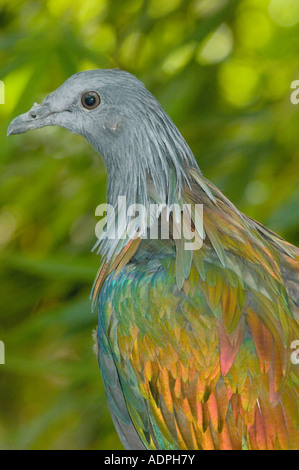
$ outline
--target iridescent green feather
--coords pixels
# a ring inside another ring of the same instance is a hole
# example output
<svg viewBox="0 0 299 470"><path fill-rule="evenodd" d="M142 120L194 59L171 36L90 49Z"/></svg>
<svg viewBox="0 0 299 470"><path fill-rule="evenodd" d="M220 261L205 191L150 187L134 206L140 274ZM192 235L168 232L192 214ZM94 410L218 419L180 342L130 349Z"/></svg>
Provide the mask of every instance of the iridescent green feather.
<svg viewBox="0 0 299 470"><path fill-rule="evenodd" d="M106 345L100 354L112 360L119 377L119 391L123 395L133 428L147 449L242 449L298 449L298 366L291 363L290 342L298 338L299 270L299 251L269 231L237 211L225 197L199 174L192 170L194 185L182 194L182 201L204 204L204 232L196 234L203 239L202 249L192 252L184 250L184 240L145 240L131 245L130 258L123 262L122 252L105 267L102 281L103 289L94 291L95 299L99 294L99 343ZM118 421L124 420L118 407L114 405L113 412Z"/></svg>

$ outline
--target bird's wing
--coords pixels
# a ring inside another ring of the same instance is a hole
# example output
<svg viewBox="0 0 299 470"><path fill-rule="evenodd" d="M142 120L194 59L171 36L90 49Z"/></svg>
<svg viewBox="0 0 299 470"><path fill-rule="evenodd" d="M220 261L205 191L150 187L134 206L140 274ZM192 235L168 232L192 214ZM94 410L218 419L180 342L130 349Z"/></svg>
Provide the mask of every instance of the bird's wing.
<svg viewBox="0 0 299 470"><path fill-rule="evenodd" d="M188 254L177 239L173 254L163 257L164 241L156 241L157 247L151 261L147 257L123 266L116 275L110 274L104 283L99 302L99 320L101 333L109 347L109 354L117 369L124 398L132 423L146 448L165 449L239 449L243 446L253 449L298 449L298 366L291 361L291 343L299 338L297 296L291 282L296 282L299 270L298 249L287 244L263 227L239 213L229 201L198 174L194 173L194 186L185 189L184 201L204 204L203 247L199 250Z"/></svg>
<svg viewBox="0 0 299 470"><path fill-rule="evenodd" d="M112 418L114 424L120 439L126 449L131 450L144 450L145 447L139 435L136 430L128 411L119 378L119 374L114 361L107 338L101 327L101 321L100 319L96 341L98 346L97 351L98 359L105 389L108 401L109 408Z"/></svg>
<svg viewBox="0 0 299 470"><path fill-rule="evenodd" d="M205 261L205 280L202 280L195 266L191 266L189 278L181 292L177 289L175 278L175 258L163 259L160 267L147 271L131 264L115 277L111 276L107 279L100 297L99 316L100 328L110 349L106 353L116 366L129 415L145 447L160 449L242 449L244 436L248 448L273 448L294 449L298 447L298 411L297 406L298 366L291 364L289 343L294 336L292 316L287 314L266 296L262 286L256 286L256 295L244 294L244 283L231 271L228 277L223 268Z"/></svg>

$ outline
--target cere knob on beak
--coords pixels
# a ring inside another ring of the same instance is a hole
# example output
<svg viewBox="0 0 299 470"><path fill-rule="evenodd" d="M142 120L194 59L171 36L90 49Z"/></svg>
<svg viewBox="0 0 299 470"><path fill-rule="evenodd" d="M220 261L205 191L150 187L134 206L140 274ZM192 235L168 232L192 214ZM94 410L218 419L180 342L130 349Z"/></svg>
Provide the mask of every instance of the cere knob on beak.
<svg viewBox="0 0 299 470"><path fill-rule="evenodd" d="M27 112L18 116L11 122L7 131L7 136L14 134L18 134L42 127L53 124L49 118L53 113L47 104L40 105L35 102L31 109Z"/></svg>

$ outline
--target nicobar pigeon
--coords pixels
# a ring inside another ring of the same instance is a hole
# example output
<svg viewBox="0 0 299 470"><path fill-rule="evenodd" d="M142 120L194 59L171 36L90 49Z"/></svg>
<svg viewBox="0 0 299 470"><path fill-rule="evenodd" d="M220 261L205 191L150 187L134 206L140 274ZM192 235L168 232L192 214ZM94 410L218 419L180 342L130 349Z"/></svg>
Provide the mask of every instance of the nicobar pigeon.
<svg viewBox="0 0 299 470"><path fill-rule="evenodd" d="M192 152L177 128L155 98L136 77L124 71L114 69L86 71L73 75L39 105L35 104L28 112L13 119L7 134L16 134L45 126L58 125L84 137L104 159L108 173L107 200L115 210L117 225L120 231L115 239L111 236L112 223L108 215L106 224L96 246L101 256L101 263L92 291L92 301L98 312L97 342L99 363L113 420L123 445L128 449L232 450L298 449L298 404L299 366L292 358L292 344L299 339L299 250L257 222L244 215L210 182L202 175ZM175 235L183 218L190 222L193 239L201 245L200 249L186 249L188 233L181 238ZM129 224L124 219L124 213L133 203L149 209L144 217L131 218ZM161 225L170 218L170 238L161 236ZM157 239L145 236L155 224L158 232ZM195 213L203 205L203 223L199 223ZM125 207L119 208L119 196L125 196ZM163 208L150 212L151 207Z"/></svg>

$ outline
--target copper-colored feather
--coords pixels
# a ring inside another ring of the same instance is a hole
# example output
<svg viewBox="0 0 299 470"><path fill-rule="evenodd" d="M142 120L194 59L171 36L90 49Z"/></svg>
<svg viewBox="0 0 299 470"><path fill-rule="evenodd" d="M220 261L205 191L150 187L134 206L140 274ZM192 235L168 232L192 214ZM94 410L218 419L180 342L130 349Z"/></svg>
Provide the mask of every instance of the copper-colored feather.
<svg viewBox="0 0 299 470"><path fill-rule="evenodd" d="M100 270L95 288L95 298L104 282L105 296L99 298L102 333L107 339L120 379L127 407L133 423L146 448L169 449L298 449L298 366L291 363L290 345L298 333L298 308L299 250L236 210L228 200L196 171L192 170L193 185L185 188L181 199L204 204L204 234L203 247L197 252L185 253L182 240L175 242L167 256L162 240L155 241L152 257L148 259L147 240L132 241L111 263ZM150 421L147 438L144 429L146 415Z"/></svg>

